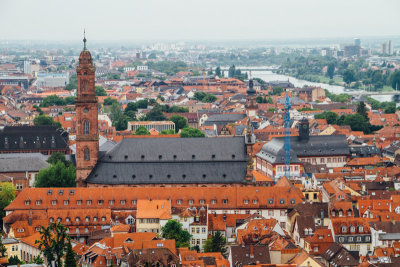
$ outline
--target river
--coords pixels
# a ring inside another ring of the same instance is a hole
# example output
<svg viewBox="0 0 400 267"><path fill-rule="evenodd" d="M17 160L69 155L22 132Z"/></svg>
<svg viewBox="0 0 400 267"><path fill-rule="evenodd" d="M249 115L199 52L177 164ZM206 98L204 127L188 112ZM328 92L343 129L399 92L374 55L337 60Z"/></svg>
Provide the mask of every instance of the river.
<svg viewBox="0 0 400 267"><path fill-rule="evenodd" d="M342 86L332 85L321 83L312 82L295 78L290 76L273 73L272 71L264 70L253 70L251 73L252 77L256 78L260 78L266 82L273 81L285 81L289 80L295 86L301 88L306 85L313 86L318 86L324 89L326 89L330 92L336 94L346 93L345 88ZM392 96L375 95L371 97L379 101L393 101Z"/></svg>

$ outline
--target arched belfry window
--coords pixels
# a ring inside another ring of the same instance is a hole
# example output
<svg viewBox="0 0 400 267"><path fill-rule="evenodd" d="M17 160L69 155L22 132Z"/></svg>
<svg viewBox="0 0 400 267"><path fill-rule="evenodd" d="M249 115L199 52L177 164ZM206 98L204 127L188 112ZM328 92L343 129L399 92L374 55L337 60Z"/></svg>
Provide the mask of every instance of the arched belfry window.
<svg viewBox="0 0 400 267"><path fill-rule="evenodd" d="M84 151L84 159L85 161L89 161L90 159L90 151L88 147L85 147L83 153Z"/></svg>
<svg viewBox="0 0 400 267"><path fill-rule="evenodd" d="M88 81L84 80L82 83L84 91L88 91L87 90Z"/></svg>
<svg viewBox="0 0 400 267"><path fill-rule="evenodd" d="M83 134L88 135L90 131L90 122L87 120L85 120L83 124Z"/></svg>

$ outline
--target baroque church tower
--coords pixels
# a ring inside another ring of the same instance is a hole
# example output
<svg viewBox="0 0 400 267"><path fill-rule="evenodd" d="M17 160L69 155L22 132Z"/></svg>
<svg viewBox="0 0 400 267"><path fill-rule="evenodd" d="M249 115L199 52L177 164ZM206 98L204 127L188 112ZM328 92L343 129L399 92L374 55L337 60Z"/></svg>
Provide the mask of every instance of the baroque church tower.
<svg viewBox="0 0 400 267"><path fill-rule="evenodd" d="M78 91L76 101L75 99L77 122L76 147L76 176L77 186L80 187L85 186L85 181L97 162L99 149L98 120L98 103L95 94L95 67L90 53L86 47L86 37L83 38L84 48L79 57L79 64L76 70L77 71Z"/></svg>
<svg viewBox="0 0 400 267"><path fill-rule="evenodd" d="M256 117L257 113L258 106L256 100L256 90L254 89L253 80L254 79L250 79L249 82L249 87L247 91L245 92L247 93L246 100L245 109L246 107L246 113L248 118L252 118Z"/></svg>

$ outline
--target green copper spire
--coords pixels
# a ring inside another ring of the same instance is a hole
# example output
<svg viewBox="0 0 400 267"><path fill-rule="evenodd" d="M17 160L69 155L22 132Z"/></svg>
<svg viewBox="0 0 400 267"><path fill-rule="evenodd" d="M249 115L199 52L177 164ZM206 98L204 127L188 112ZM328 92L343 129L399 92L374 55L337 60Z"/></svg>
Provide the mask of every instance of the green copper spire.
<svg viewBox="0 0 400 267"><path fill-rule="evenodd" d="M85 35L85 28L84 31L84 40L83 38L84 46L84 50L87 50L86 45L86 40L87 42Z"/></svg>

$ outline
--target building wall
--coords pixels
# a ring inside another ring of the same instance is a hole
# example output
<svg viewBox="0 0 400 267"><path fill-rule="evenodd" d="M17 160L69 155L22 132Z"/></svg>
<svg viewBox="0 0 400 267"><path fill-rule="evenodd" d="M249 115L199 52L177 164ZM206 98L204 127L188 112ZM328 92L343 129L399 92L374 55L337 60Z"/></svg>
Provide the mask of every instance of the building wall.
<svg viewBox="0 0 400 267"><path fill-rule="evenodd" d="M41 250L28 244L21 242L20 256L20 260L27 262L32 262L34 257L41 255Z"/></svg>

